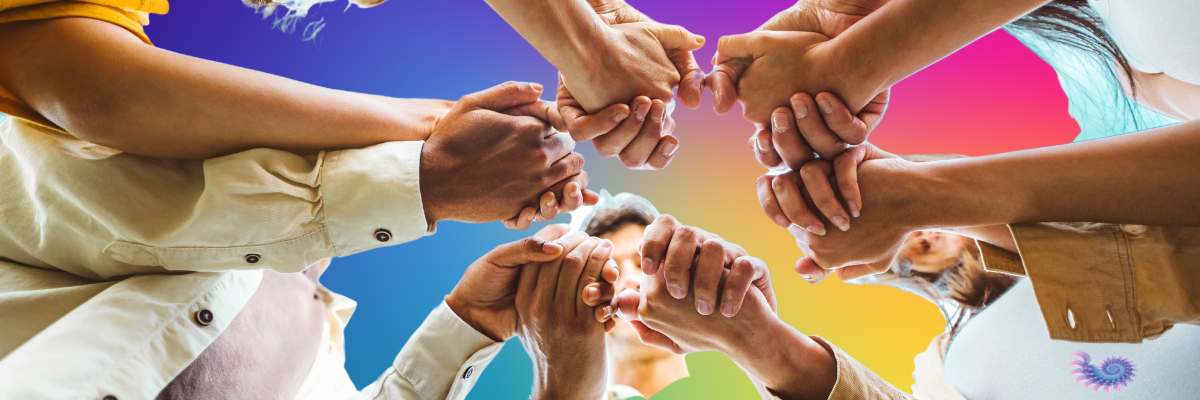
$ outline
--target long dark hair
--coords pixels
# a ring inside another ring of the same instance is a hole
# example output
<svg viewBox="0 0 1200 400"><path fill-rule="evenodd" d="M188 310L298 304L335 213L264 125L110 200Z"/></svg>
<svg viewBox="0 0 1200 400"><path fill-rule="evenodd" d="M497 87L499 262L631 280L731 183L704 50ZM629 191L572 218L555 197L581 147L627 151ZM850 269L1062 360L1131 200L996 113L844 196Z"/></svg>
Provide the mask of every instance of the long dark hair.
<svg viewBox="0 0 1200 400"><path fill-rule="evenodd" d="M1136 93L1136 83L1133 78L1132 70L1112 36L1103 28L1104 24L1101 18L1086 0L1055 0L1037 9L1009 24L1007 28L1034 34L1047 40L1054 41L1091 54L1112 62L1106 64L1119 83L1123 77L1129 88L1129 97L1134 97Z"/></svg>

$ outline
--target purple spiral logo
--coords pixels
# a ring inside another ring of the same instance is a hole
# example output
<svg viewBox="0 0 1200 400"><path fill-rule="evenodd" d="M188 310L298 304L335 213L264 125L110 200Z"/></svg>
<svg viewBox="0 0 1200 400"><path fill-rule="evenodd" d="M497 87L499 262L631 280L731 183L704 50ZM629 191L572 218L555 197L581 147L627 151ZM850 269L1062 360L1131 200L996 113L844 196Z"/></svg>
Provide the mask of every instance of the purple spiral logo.
<svg viewBox="0 0 1200 400"><path fill-rule="evenodd" d="M1110 357L1095 365L1091 364L1091 357L1086 353L1080 352L1073 353L1080 360L1072 361L1069 365L1077 368L1071 371L1071 375L1079 375L1075 382L1085 382L1084 389L1088 388L1094 385L1094 389L1097 393L1102 387L1108 393L1112 389L1120 390L1122 386L1128 387L1130 383L1134 382L1133 378L1137 376L1136 364L1130 359L1123 357Z"/></svg>

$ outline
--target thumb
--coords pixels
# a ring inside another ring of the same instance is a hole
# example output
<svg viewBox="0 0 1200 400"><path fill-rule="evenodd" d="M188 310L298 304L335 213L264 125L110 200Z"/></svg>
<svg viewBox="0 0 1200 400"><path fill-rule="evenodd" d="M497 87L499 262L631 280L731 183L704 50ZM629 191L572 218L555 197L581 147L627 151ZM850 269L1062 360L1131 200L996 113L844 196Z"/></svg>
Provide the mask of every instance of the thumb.
<svg viewBox="0 0 1200 400"><path fill-rule="evenodd" d="M489 262L495 265L503 267L513 267L535 262L543 262L553 260L564 251L562 246L536 237L529 237L515 242L504 244L491 251L487 256Z"/></svg>
<svg viewBox="0 0 1200 400"><path fill-rule="evenodd" d="M692 51L700 49L706 41L703 36L693 34L681 26L656 23L639 23L649 32L658 39L664 50L673 50Z"/></svg>
<svg viewBox="0 0 1200 400"><path fill-rule="evenodd" d="M640 305L641 297L640 293L633 289L626 289L615 296L612 302L616 307L618 316L622 319L630 321L640 320L638 309Z"/></svg>
<svg viewBox="0 0 1200 400"><path fill-rule="evenodd" d="M464 96L462 100L467 106L495 111L501 111L528 104L538 101L543 91L542 85L535 83L509 81L494 87L478 92Z"/></svg>

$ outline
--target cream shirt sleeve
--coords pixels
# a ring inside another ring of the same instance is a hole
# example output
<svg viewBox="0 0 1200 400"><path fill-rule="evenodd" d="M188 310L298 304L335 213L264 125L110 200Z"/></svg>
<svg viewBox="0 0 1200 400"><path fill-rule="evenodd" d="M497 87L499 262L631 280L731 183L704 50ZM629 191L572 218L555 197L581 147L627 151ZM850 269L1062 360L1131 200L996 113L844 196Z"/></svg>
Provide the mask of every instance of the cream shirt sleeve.
<svg viewBox="0 0 1200 400"><path fill-rule="evenodd" d="M327 152L306 156L270 149L257 149L203 161L166 160L137 156L102 147L12 117L0 121L0 169L7 173L0 177L0 217L7 227L0 235L0 255L25 265L66 271L89 279L102 280L120 276L171 271L213 271L255 269L297 272L325 257L342 256L417 239L431 230L425 219L419 186L419 167L422 142L391 142L361 149Z"/></svg>
<svg viewBox="0 0 1200 400"><path fill-rule="evenodd" d="M410 338L395 359L393 365L376 381L361 391L354 399L402 400L460 400L465 398L484 369L503 347L504 342L495 342L460 319L443 301L428 317Z"/></svg>

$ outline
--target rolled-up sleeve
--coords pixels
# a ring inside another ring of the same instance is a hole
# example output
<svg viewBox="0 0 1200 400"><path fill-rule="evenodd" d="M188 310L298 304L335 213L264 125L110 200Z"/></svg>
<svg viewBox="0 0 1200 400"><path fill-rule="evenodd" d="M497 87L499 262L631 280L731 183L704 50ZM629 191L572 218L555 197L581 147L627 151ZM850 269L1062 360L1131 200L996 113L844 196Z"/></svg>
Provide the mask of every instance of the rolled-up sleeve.
<svg viewBox="0 0 1200 400"><path fill-rule="evenodd" d="M390 142L365 148L301 155L273 149L256 149L203 161L166 160L137 156L98 146L29 123L9 120L0 123L0 169L12 172L0 178L0 200L6 205L0 212L8 228L0 234L0 255L26 265L59 269L92 279L169 271L214 271L248 269L269 269L281 272L298 272L323 258L342 256L417 239L431 232L423 211L419 176L422 141Z"/></svg>
<svg viewBox="0 0 1200 400"><path fill-rule="evenodd" d="M834 345L817 336L810 337L829 349L834 354L837 364L837 379L828 400L874 400L883 399L894 400L898 399L909 400L916 400L913 396L898 389L880 377L868 368Z"/></svg>
<svg viewBox="0 0 1200 400"><path fill-rule="evenodd" d="M1088 223L1024 223L1009 225L1020 254L981 244L981 255L987 270L1028 276L1052 339L1085 342L1112 342L1135 343L1158 336L1175 324L1197 324L1200 320L1200 228Z"/></svg>
<svg viewBox="0 0 1200 400"><path fill-rule="evenodd" d="M376 381L360 392L358 399L401 400L464 400L482 372L503 347L504 342L496 342L479 332L458 317L443 301L428 317L409 339L396 358L393 365Z"/></svg>

